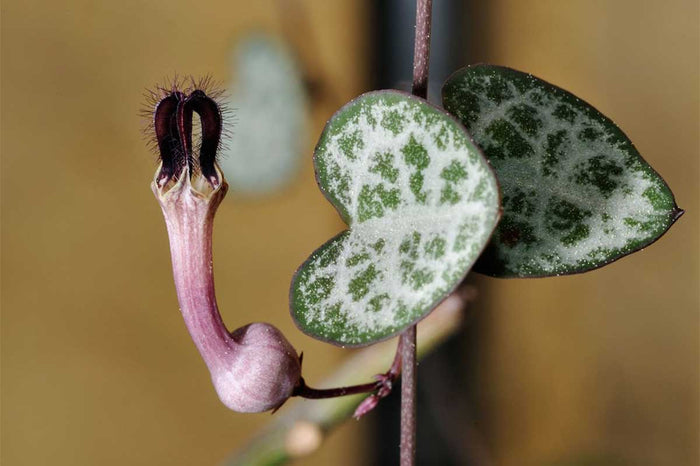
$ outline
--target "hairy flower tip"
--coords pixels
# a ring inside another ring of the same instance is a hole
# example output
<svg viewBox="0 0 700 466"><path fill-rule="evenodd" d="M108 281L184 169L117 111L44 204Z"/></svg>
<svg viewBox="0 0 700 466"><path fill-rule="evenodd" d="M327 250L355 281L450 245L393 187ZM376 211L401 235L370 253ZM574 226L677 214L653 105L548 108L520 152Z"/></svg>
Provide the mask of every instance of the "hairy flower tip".
<svg viewBox="0 0 700 466"><path fill-rule="evenodd" d="M233 355L233 365L211 373L215 388L222 402L233 411L248 413L262 412L278 408L290 397L301 376L301 367L300 360L294 348L277 328L267 323L251 323L232 332L231 336L236 345Z"/></svg>
<svg viewBox="0 0 700 466"><path fill-rule="evenodd" d="M189 78L175 78L166 84L157 86L146 93L147 107L143 112L150 119L146 130L152 145L157 151L161 164L157 178L158 185L163 186L181 176L192 176L200 173L213 189L221 183L215 165L224 134L224 119L229 111L218 101L223 93L218 90L210 77L197 80ZM199 125L193 119L195 113L198 117Z"/></svg>

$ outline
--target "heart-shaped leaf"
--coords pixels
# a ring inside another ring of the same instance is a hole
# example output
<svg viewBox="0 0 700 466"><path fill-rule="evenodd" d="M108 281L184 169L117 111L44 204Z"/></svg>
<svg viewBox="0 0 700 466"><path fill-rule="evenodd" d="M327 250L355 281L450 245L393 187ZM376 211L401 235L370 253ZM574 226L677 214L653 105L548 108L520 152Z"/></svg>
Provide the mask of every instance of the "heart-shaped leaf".
<svg viewBox="0 0 700 466"><path fill-rule="evenodd" d="M392 336L422 318L458 285L486 245L499 217L499 194L496 180L488 164L457 120L423 100L397 91L379 91L362 95L339 110L326 125L314 155L318 184L350 228L321 246L298 270L291 287L291 306L293 318L302 331L316 338L345 346L361 346Z"/></svg>
<svg viewBox="0 0 700 466"><path fill-rule="evenodd" d="M443 106L462 121L495 170L502 188L503 217L488 248L475 267L476 271L503 277L538 277L584 272L604 265L646 246L660 237L682 213L666 183L641 157L631 142L614 123L591 106L570 93L528 74L507 68L487 65L465 67L451 76L443 87Z"/></svg>

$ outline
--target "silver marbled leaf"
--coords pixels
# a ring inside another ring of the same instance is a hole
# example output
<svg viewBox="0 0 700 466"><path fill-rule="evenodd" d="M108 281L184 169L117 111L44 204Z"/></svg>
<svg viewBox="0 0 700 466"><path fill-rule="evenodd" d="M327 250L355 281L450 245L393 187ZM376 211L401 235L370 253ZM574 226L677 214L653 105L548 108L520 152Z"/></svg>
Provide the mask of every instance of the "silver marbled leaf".
<svg viewBox="0 0 700 466"><path fill-rule="evenodd" d="M591 106L570 93L528 74L507 68L488 65L476 65L461 69L449 78L443 88L443 106L461 121L482 149L496 172L502 191L503 217L487 249L473 270L500 277L539 277L583 272L599 267L646 246L663 234L682 213L666 183L641 157L629 139L614 123Z"/></svg>
<svg viewBox="0 0 700 466"><path fill-rule="evenodd" d="M319 248L298 270L291 287L291 309L294 320L304 332L319 339L346 346L358 346L389 338L425 316L458 285L484 248L499 218L499 191L493 173L478 149L455 119L423 100L397 91L380 91L363 95L341 108L326 125L315 152L314 159L319 186L350 227Z"/></svg>

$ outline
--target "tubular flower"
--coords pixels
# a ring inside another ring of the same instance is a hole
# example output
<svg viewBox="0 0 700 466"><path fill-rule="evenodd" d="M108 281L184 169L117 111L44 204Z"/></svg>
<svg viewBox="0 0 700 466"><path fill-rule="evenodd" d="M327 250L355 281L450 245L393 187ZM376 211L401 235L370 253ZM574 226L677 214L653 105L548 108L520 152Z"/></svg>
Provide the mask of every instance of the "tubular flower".
<svg viewBox="0 0 700 466"><path fill-rule="evenodd" d="M226 193L228 186L216 162L216 155L220 142L222 127L222 117L219 105L201 89L194 89L188 94L174 88L162 91L153 113L154 129L161 162L155 174L152 189L163 211L170 243L174 279L180 308L191 337L210 371L215 390L223 403L232 410L240 412L260 412L277 408L289 398L300 380L301 364L296 351L278 329L268 323L252 323L229 333L221 318L215 297L212 260L212 230L215 213ZM202 136L198 151L192 150L192 117L195 112L200 118Z"/></svg>

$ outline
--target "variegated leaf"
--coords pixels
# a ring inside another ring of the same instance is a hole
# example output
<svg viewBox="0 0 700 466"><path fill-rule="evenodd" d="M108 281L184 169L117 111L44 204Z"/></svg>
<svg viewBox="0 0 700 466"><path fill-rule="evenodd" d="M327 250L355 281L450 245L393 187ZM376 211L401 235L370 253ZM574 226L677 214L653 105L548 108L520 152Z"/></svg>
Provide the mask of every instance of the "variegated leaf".
<svg viewBox="0 0 700 466"><path fill-rule="evenodd" d="M326 125L317 147L314 160L319 185L350 228L321 246L298 270L291 287L291 307L295 322L306 334L340 345L359 346L387 338L419 320L458 285L486 245L499 217L499 193L494 175L480 152L457 121L421 99L396 91L380 91L362 95L339 110Z"/></svg>
<svg viewBox="0 0 700 466"><path fill-rule="evenodd" d="M443 87L443 106L462 121L493 166L502 188L503 217L485 253L474 269L490 275L506 277L538 277L584 272L604 265L650 244L665 232L682 213L666 183L641 157L631 142L614 123L588 104L568 92L525 73L498 66L478 65L464 68L450 77Z"/></svg>

